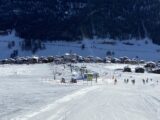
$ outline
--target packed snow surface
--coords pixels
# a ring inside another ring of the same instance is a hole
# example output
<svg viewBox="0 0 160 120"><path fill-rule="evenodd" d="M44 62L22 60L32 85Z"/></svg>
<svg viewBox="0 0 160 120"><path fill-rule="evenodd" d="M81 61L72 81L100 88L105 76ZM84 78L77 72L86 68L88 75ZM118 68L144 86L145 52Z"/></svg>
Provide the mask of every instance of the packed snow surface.
<svg viewBox="0 0 160 120"><path fill-rule="evenodd" d="M160 120L160 77L158 74L144 73L135 73L134 69L138 65L129 65L133 71L132 73L123 73L121 69L122 69L127 65L121 64L105 64L99 63L83 64L77 63L79 64L72 64L77 68L85 65L89 72L98 72L100 76L97 83L95 81L89 82L81 80L74 84L68 83L72 76L72 74L69 66L65 65L44 64L30 65L0 65L0 119L3 120ZM59 83L62 77L66 79L67 83ZM148 79L148 83L143 84L142 79ZM136 81L134 86L130 81L134 79ZM129 83L124 83L124 79L129 79ZM114 79L117 79L117 83L114 85ZM73 69L72 73L73 71L78 73L77 69ZM56 74L55 81L54 78Z"/></svg>
<svg viewBox="0 0 160 120"><path fill-rule="evenodd" d="M37 110L46 105L53 102L57 99L62 97L82 87L69 85L71 86L67 86L56 84L57 85L52 85L50 81L53 81L53 72L54 70L52 65L50 64L43 64L39 65L0 65L0 120L9 120L20 114L24 114L28 112L32 112ZM60 68L56 68L57 72L62 69L62 66L58 67ZM65 73L66 73L69 78L69 74L68 70L66 68ZM57 78L58 80L58 76L57 74Z"/></svg>

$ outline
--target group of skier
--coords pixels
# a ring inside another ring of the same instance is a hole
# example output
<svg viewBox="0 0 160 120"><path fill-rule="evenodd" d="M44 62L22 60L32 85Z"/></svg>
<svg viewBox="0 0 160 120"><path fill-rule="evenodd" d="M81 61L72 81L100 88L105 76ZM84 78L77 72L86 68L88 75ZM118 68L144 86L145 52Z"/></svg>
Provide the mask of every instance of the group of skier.
<svg viewBox="0 0 160 120"><path fill-rule="evenodd" d="M124 79L124 83L127 84L128 84L130 80L132 84L135 85L136 81L135 79L130 79L132 80L126 79ZM150 79L146 78L148 79L142 79L143 84L145 84L149 83L150 80L152 82L154 80ZM116 85L118 81L117 80L115 77L114 81L114 85ZM156 83L158 84L159 82L157 79Z"/></svg>

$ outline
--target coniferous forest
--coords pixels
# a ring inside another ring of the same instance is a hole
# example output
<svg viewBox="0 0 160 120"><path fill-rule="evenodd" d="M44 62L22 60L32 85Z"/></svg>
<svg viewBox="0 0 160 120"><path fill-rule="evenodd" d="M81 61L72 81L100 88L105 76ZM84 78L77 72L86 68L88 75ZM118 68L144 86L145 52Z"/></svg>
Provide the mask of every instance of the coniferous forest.
<svg viewBox="0 0 160 120"><path fill-rule="evenodd" d="M50 40L80 40L84 38L92 38L95 36L102 38L106 38L121 39L119 40L134 38L140 39L146 37L146 36L152 39L155 44L160 44L160 0L0 0L0 31L13 30L13 28L16 32L17 36L24 38L27 45L32 43L29 41L37 39L41 41Z"/></svg>

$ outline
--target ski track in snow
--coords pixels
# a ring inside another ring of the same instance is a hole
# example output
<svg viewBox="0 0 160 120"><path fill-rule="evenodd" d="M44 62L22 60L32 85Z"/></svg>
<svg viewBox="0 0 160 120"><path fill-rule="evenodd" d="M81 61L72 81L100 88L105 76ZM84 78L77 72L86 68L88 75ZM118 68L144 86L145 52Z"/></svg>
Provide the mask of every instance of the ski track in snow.
<svg viewBox="0 0 160 120"><path fill-rule="evenodd" d="M90 88L86 88L72 94L66 96L58 100L57 100L52 104L51 104L44 108L39 111L32 114L26 115L26 117L21 118L21 117L13 119L10 120L33 120L31 119L35 120L42 119L42 118L46 120L53 120L53 119L58 117L56 116L60 113L63 113L65 110L65 108L59 109L59 107L61 104L65 104L64 105L68 102L74 100L72 99L76 99L76 98L84 95L88 92L97 88L98 87L88 87ZM53 113L54 111L54 115L50 116L52 117L46 118L47 114L49 114L51 112Z"/></svg>
<svg viewBox="0 0 160 120"><path fill-rule="evenodd" d="M122 87L117 85L117 86L112 85L110 86L94 86L89 88L83 89L70 95L68 95L56 101L52 104L36 113L30 116L24 118L14 119L15 120L69 120L121 120L159 120L159 110L160 102L158 98L154 98L146 93L145 94L145 90L142 90L138 89L132 90L135 88L125 87L128 89L120 88ZM150 89L149 86L148 89Z"/></svg>

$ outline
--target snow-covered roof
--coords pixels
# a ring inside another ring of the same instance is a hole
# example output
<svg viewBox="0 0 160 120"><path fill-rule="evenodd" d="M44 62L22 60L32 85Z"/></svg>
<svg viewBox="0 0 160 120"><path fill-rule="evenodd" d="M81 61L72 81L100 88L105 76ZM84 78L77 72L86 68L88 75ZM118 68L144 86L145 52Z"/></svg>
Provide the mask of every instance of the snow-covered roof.
<svg viewBox="0 0 160 120"><path fill-rule="evenodd" d="M69 53L65 53L65 56L70 56L70 54Z"/></svg>

